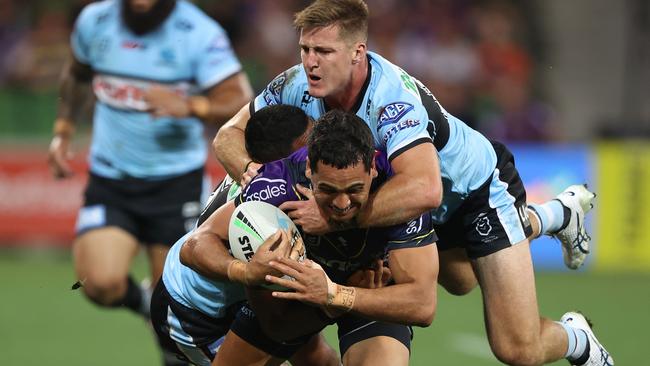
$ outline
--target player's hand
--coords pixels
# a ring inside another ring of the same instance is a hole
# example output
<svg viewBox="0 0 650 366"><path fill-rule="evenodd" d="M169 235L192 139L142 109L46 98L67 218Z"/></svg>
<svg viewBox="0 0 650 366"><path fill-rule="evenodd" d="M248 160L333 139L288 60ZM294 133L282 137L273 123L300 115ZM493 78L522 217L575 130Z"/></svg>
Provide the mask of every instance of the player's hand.
<svg viewBox="0 0 650 366"><path fill-rule="evenodd" d="M53 138L49 146L48 155L48 164L52 174L55 178L60 179L69 177L74 174L68 162L73 158L73 154L70 148L70 137L55 135Z"/></svg>
<svg viewBox="0 0 650 366"><path fill-rule="evenodd" d="M285 211L295 224L301 226L304 232L314 235L322 235L332 231L332 229L322 213L315 199L312 191L308 188L300 185L295 185L298 192L307 198L307 200L297 201L287 201L278 206L281 210Z"/></svg>
<svg viewBox="0 0 650 366"><path fill-rule="evenodd" d="M154 117L157 118L167 116L178 118L184 118L190 116L191 110L187 98L182 95L180 95L171 89L159 86L153 86L145 91L144 99L149 106L148 112Z"/></svg>
<svg viewBox="0 0 650 366"><path fill-rule="evenodd" d="M280 274L273 267L269 265L269 262L278 260L289 257L291 252L291 235L293 234L279 228L273 235L269 236L256 252L246 265L246 277L250 285L258 285L264 283L266 274Z"/></svg>
<svg viewBox="0 0 650 366"><path fill-rule="evenodd" d="M295 300L308 304L323 307L327 306L329 284L332 283L323 269L320 265L310 260L306 260L301 263L287 258L282 258L269 264L281 274L280 276L270 275L266 275L266 281L275 284L294 290L294 292L279 292L275 291L271 294L276 298ZM292 280L281 278L282 275L287 275L293 278Z"/></svg>
<svg viewBox="0 0 650 366"><path fill-rule="evenodd" d="M259 168L263 165L258 163L252 162L250 162L242 175L240 182L240 187L241 185L242 189L246 187L250 182L258 173Z"/></svg>
<svg viewBox="0 0 650 366"><path fill-rule="evenodd" d="M348 279L346 285L349 286L372 289L385 287L390 279L391 273L389 268L384 266L383 260L378 259L373 264L372 268L362 269L354 272Z"/></svg>

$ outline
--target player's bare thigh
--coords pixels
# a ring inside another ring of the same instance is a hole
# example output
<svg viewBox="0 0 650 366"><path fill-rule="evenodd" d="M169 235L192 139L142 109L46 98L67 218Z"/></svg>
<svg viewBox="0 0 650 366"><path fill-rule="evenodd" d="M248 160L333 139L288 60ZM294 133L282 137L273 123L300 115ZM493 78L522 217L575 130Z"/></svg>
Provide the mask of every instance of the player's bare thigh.
<svg viewBox="0 0 650 366"><path fill-rule="evenodd" d="M245 341L232 331L228 331L223 343L218 350L215 358L212 363L212 366L277 366L282 365L284 360L276 358L257 348Z"/></svg>
<svg viewBox="0 0 650 366"><path fill-rule="evenodd" d="M157 281L161 278L167 254L169 252L170 246L163 244L151 244L147 245L146 249L149 261L151 277L151 289L155 288Z"/></svg>
<svg viewBox="0 0 650 366"><path fill-rule="evenodd" d="M350 347L343 356L342 360L344 366L379 366L383 365L388 366L393 366L408 365L410 353L407 347L395 338L384 336L379 336L366 339L355 344Z"/></svg>
<svg viewBox="0 0 650 366"><path fill-rule="evenodd" d="M83 288L86 294L101 303L108 304L120 298L126 290L128 272L132 261L139 249L138 242L131 234L117 227L105 227L97 229L89 230L76 238L73 244L73 252L75 268L78 278L83 284Z"/></svg>
<svg viewBox="0 0 650 366"><path fill-rule="evenodd" d="M562 342L563 336L561 328L540 320L536 291L533 265L528 241L527 239L512 246L472 261L476 273L481 287L486 315L486 325L490 344L495 354L501 360L515 359L519 356L511 353L515 350L532 358L537 362L542 362L549 359L559 359L564 355L546 353L550 349L557 350L563 347L542 347L543 344Z"/></svg>

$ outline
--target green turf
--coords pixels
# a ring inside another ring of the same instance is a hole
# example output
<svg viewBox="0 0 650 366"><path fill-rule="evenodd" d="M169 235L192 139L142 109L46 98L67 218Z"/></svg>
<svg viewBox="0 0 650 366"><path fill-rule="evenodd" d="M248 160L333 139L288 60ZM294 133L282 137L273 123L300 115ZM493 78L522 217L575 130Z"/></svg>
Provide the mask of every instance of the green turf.
<svg viewBox="0 0 650 366"><path fill-rule="evenodd" d="M74 279L69 252L29 252L0 250L0 289L2 296L0 303L0 365L92 365L160 365L150 330L144 321L126 311L102 310L87 302L78 291L70 291ZM617 365L645 365L641 354L649 339L646 332L650 325L650 275L597 275L585 273L539 273L538 278L538 293L542 313L554 319L559 318L565 310L576 308L584 311L594 320L598 337L615 356ZM478 366L499 364L491 354L484 335L480 297L480 293L476 291L468 296L457 298L440 291L438 313L433 325L426 329L416 329L411 365L473 365ZM147 271L141 257L136 263L136 275L140 277ZM327 334L331 341L335 335L335 329L328 329ZM555 364L566 365L565 361Z"/></svg>

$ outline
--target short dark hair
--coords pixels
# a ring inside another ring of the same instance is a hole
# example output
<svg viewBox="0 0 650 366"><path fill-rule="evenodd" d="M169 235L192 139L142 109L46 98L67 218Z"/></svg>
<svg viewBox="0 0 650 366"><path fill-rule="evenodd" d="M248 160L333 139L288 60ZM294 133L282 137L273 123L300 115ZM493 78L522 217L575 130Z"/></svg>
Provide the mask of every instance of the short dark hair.
<svg viewBox="0 0 650 366"><path fill-rule="evenodd" d="M339 25L339 34L341 38L347 41L361 41L365 42L367 40L369 11L367 6L363 0L316 0L306 8L294 15L294 25L299 31L304 29L326 27L333 25Z"/></svg>
<svg viewBox="0 0 650 366"><path fill-rule="evenodd" d="M338 110L332 110L320 117L315 123L308 140L308 154L310 167L312 171L316 172L318 162L341 169L353 166L360 162L364 165L365 170L369 173L375 151L373 137L369 128L363 120L354 114Z"/></svg>
<svg viewBox="0 0 650 366"><path fill-rule="evenodd" d="M245 129L245 146L248 153L252 160L259 163L265 163L281 159L291 154L294 148L294 142L305 133L309 124L309 118L304 111L297 107L286 105L273 105L261 109L255 112L249 119Z"/></svg>

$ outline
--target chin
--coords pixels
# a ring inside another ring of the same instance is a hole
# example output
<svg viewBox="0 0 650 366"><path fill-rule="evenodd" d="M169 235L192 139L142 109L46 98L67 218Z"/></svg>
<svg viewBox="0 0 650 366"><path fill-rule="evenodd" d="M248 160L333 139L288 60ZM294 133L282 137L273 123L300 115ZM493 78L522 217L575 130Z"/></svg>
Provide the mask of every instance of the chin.
<svg viewBox="0 0 650 366"><path fill-rule="evenodd" d="M309 86L308 91L310 96L314 97L315 98L323 98L327 95L323 89L323 88Z"/></svg>

